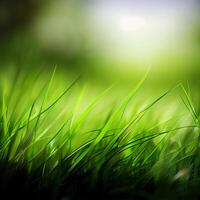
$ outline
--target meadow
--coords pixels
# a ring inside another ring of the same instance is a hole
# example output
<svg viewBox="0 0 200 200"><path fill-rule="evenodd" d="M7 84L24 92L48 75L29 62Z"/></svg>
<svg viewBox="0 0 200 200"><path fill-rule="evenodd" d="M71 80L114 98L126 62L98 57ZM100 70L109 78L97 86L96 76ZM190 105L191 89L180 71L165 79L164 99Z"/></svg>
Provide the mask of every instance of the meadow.
<svg viewBox="0 0 200 200"><path fill-rule="evenodd" d="M200 95L199 90L200 78L200 5L198 0L139 0L56 0L41 1L33 0L1 0L0 5L0 199L51 200L186 200L200 200Z"/></svg>
<svg viewBox="0 0 200 200"><path fill-rule="evenodd" d="M18 197L22 199L198 199L200 195L199 189L200 183L200 120L200 108L198 92L193 90L189 83L183 82L178 83L164 91L153 93L144 85L152 71L150 70L140 77L140 80L130 85L128 89L122 90L119 82L98 87L80 76L69 76L58 67L54 67L47 73L36 68L28 69L6 68L1 71L0 88L0 177L1 186L0 193L6 199Z"/></svg>

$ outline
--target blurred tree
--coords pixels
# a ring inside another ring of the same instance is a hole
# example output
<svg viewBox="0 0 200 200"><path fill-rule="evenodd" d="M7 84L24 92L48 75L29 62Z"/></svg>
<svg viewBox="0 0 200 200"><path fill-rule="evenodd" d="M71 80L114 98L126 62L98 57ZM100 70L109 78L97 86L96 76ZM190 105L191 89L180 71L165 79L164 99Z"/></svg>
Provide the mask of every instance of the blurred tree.
<svg viewBox="0 0 200 200"><path fill-rule="evenodd" d="M43 5L45 1L33 0L0 0L0 40L5 37L9 36L14 32L28 25L29 23L34 17L39 9Z"/></svg>

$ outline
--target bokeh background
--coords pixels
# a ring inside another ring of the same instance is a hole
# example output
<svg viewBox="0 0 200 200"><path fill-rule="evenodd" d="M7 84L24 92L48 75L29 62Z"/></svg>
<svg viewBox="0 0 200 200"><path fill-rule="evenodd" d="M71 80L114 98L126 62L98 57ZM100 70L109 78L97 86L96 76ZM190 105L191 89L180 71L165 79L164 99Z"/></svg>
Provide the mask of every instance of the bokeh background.
<svg viewBox="0 0 200 200"><path fill-rule="evenodd" d="M67 76L83 75L86 79L100 85L105 83L120 82L124 88L131 87L131 83L141 78L146 72L150 68L147 85L154 91L160 88L168 88L180 82L189 82L192 88L196 88L197 94L200 83L200 4L199 0L85 0L59 0L55 1L47 0L0 0L0 63L1 71L10 68L24 68L29 70L34 69L49 71L56 65L63 69Z"/></svg>

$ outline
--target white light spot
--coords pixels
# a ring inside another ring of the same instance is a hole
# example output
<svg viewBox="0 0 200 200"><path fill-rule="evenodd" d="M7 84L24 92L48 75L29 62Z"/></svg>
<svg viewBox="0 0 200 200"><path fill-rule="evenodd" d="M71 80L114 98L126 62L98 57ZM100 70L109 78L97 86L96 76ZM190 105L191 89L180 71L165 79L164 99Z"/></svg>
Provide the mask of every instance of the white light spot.
<svg viewBox="0 0 200 200"><path fill-rule="evenodd" d="M146 23L146 19L142 17L136 16L121 16L120 19L120 26L122 30L126 32L130 32L140 30L145 27Z"/></svg>

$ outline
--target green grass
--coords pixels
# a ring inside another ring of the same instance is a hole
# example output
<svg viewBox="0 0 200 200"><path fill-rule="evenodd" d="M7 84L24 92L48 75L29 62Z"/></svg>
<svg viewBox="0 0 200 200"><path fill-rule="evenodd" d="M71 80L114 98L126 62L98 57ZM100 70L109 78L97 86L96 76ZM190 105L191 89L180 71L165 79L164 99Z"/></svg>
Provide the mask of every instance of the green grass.
<svg viewBox="0 0 200 200"><path fill-rule="evenodd" d="M1 73L0 127L0 161L8 166L10 162L14 165L14 169L25 169L29 177L34 176L33 180L39 180L40 185L52 184L56 195L75 195L76 191L75 187L79 187L78 192L83 187L87 194L98 192L102 194L113 196L123 195L127 197L136 197L140 199L159 199L165 194L170 199L183 197L188 194L192 193L196 183L200 184L200 146L199 111L192 99L192 95L188 87L183 84L179 84L155 97L143 98L143 86L148 75L143 76L137 84L133 85L131 90L128 94L123 96L117 95L117 86L113 85L101 90L93 87L80 78L68 79L61 73L57 73L55 69L50 76L45 73L24 72L12 70L11 72L6 71ZM174 184L178 184L176 193L168 192Z"/></svg>

